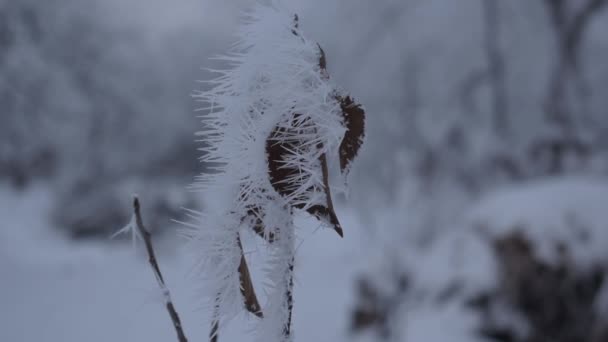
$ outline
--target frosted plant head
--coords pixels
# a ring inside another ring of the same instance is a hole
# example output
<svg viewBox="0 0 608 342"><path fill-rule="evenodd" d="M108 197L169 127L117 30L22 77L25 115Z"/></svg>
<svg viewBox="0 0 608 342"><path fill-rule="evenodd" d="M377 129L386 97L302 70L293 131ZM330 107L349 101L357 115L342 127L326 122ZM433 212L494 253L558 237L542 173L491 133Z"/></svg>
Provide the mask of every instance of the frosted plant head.
<svg viewBox="0 0 608 342"><path fill-rule="evenodd" d="M229 67L224 70L216 70L218 77L208 83L214 88L196 95L210 113L204 118L202 135L205 142L203 162L216 166L218 173L201 177L200 187L207 193L238 193L229 210L244 215L254 209L259 218L264 219L266 203L279 201L288 207L310 211L316 206L327 206L329 189L324 179L325 158L339 155L341 170L346 173L359 147L363 133L363 111L350 97L341 95L327 74L325 53L318 44L307 39L300 30L298 17L275 5L266 6L258 5L246 15L246 22L239 31L239 39L229 54L221 57ZM329 224L328 216L316 210L312 213ZM344 132L351 132L356 125L356 137Z"/></svg>
<svg viewBox="0 0 608 342"><path fill-rule="evenodd" d="M204 106L203 128L200 134L204 142L202 161L212 168L214 172L201 175L197 183L206 201L206 213L202 215L200 233L194 235L194 240L204 240L201 250L209 250L205 257L216 260L207 264L215 282L212 288L215 304L220 303L216 318L232 314L226 307L233 307L230 297L235 294L234 282L240 282L241 301L247 309L259 317L264 316L252 309L253 290L249 273L240 267L218 267L245 263L239 235L242 230L253 231L267 241L273 261L268 275L270 284L278 291L276 297L270 295L268 308L272 317L264 317L265 326L272 327L273 317L278 321L291 306L284 303L286 287L291 291L294 254L292 213L297 210L307 212L342 235L342 228L334 210L328 178L328 158L339 158L341 170L345 176L362 143L364 124L364 110L332 83L326 68L326 56L320 45L310 40L301 33L298 16L276 5L258 5L248 13L238 33L238 41L227 55L219 57L227 67L222 70L214 70L218 77L207 82L212 89L194 95ZM230 294L220 293L222 288L229 289ZM290 326L285 321L280 326Z"/></svg>

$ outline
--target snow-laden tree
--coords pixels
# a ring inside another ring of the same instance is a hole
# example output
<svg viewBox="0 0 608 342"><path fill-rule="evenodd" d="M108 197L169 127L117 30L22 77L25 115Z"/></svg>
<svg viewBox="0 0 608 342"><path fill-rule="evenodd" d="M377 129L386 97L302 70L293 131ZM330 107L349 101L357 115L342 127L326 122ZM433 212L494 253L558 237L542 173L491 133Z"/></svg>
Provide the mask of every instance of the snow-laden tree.
<svg viewBox="0 0 608 342"><path fill-rule="evenodd" d="M331 73L362 95L368 109L377 115L369 127L370 142L362 158L361 169L366 170L357 186L366 188L361 197L364 205L377 210L359 211L373 214L370 226L374 234L367 242L371 250L381 250L378 262L372 262L359 287L357 305L375 312L356 311L355 325L373 321L387 340L398 340L389 329L415 325L415 330L426 329L417 320L399 310L404 307L417 314L422 310L408 301L421 297L407 285L420 277L423 267L409 273L404 265L412 260L429 259L434 255L421 253L442 253L446 247L441 245L447 232L461 228L456 224L474 200L498 187L509 186L552 175L580 173L605 173L606 126L605 86L606 64L597 62L606 54L605 28L607 12L599 1L493 1L489 0L441 1L390 1L380 4L367 1L343 0L330 21L319 20L317 35L331 55L343 53L352 56ZM386 202L387 209L376 204L390 193L396 194ZM562 130L552 121L551 116L565 119ZM325 3L312 1L310 12L314 13ZM429 321L436 325L441 319L434 311ZM444 313L445 307L437 302L436 309ZM546 296L538 300L552 301L548 291ZM332 50L332 42L341 49ZM365 259L374 259L371 251ZM355 67L362 72L350 73ZM427 283L420 289L429 290ZM402 308L395 304L404 301Z"/></svg>
<svg viewBox="0 0 608 342"><path fill-rule="evenodd" d="M189 206L193 201L186 196L169 196L168 193L181 193L181 184L196 175L195 146L189 133L195 120L190 113L191 103L185 93L191 90L191 75L200 65L189 56L200 56L203 52L191 43L193 35L179 31L180 39L159 34L153 36L138 22L113 21L114 6L104 1L55 0L41 1L32 0L0 1L0 181L7 179L22 187L32 181L43 177L52 182L55 199L51 215L55 225L76 237L107 236L109 230L125 221L122 199L134 191L146 198L143 205L151 207L158 218L150 217L152 222L159 222L167 216L177 215L181 206ZM213 41L207 36L202 37L198 28L196 38L205 42ZM150 132L156 132L153 139L148 139Z"/></svg>
<svg viewBox="0 0 608 342"><path fill-rule="evenodd" d="M220 75L209 83L214 87L195 96L204 103L203 128L200 134L204 143L202 160L216 172L201 175L196 184L206 200L206 211L194 215L198 221L191 233L193 241L203 260L201 267L209 306L213 309L212 339L216 339L219 325L245 309L261 319L258 331L260 341L292 341L291 316L293 305L293 281L295 250L294 213L307 212L342 236L342 229L333 207L328 174L334 158L338 160L341 173L345 178L362 142L364 113L360 106L331 82L327 71L325 54L320 45L306 38L300 29L297 16L277 4L257 6L249 12L239 32L239 40L230 53L220 58L229 64L225 70L215 70ZM241 236L250 233L260 236L269 255L266 271L268 300L264 306L259 303L243 251Z"/></svg>

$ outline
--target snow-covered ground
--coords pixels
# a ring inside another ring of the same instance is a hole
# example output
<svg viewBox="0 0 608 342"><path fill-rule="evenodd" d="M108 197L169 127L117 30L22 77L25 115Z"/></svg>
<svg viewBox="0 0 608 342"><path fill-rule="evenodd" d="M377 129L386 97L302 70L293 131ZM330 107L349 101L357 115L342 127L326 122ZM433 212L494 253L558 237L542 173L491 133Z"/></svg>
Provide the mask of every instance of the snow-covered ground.
<svg viewBox="0 0 608 342"><path fill-rule="evenodd" d="M576 272L583 272L599 265L608 265L608 180L599 177L579 176L574 177L546 178L492 191L470 205L442 231L428 248L416 248L408 241L386 239L370 253L366 274L376 293L381 310L389 309L391 335L394 340L412 342L465 342L486 341L478 333L486 320L482 312L471 307L470 299L500 289L503 272L494 249L494 242L520 231L533 247L534 257L554 266L564 261L556 246L564 246ZM525 334L528 324L522 314L505 303L494 318L518 333ZM608 281L604 283L593 303L599 317L608 317ZM384 211L382 222L403 222L404 213ZM396 271L407 278L407 290L397 290ZM378 335L367 334L365 341L377 341ZM362 300L360 307L375 307ZM393 230L388 230L387 234L399 235ZM405 215L416 216L415 211ZM376 228L392 226L385 224ZM381 323L374 326L382 328Z"/></svg>
<svg viewBox="0 0 608 342"><path fill-rule="evenodd" d="M608 180L600 177L579 177L571 176L532 182L516 188L506 189L482 198L470 211L467 218L469 225L489 230L490 234L499 235L518 229L524 231L527 237L533 241L540 257L547 261L558 260L554 246L560 242L567 245L578 268L602 260L608 261Z"/></svg>
<svg viewBox="0 0 608 342"><path fill-rule="evenodd" d="M408 253L403 259L413 277L410 292L404 304L404 323L401 333L405 341L425 342L456 341L468 342L485 340L476 335L484 318L465 303L476 295L498 288L501 276L492 242L518 232L532 244L534 257L552 265L557 265L564 260L557 246L565 246L569 260L575 265L574 269L580 272L599 265L608 265L608 181L602 178L586 177L561 177L543 179L496 191L488 194L472 205L455 224L455 228L438 237L429 249L417 254ZM506 326L512 327L523 334L527 324L519 314L505 310L501 314ZM604 283L595 301L595 308L599 316L608 315L608 281Z"/></svg>
<svg viewBox="0 0 608 342"><path fill-rule="evenodd" d="M44 215L52 200L49 191L40 186L21 194L2 188L0 196L0 341L92 341L174 341L175 337L141 246L134 252L129 242L72 242L50 229ZM437 299L448 284L461 284L461 293L468 294L495 286L496 266L492 252L483 242L490 234L499 236L520 228L534 243L541 258L552 259L552 248L558 240L570 245L573 259L582 266L592 262L608 262L608 182L600 178L569 177L537 181L490 194L471 206L452 231L446 232L427 250L418 252L404 251L403 263L414 275L401 322L403 340L417 342L440 341L471 341L480 319L457 299L438 305ZM381 245L371 254L364 229L348 209L340 211L346 233L343 240L330 230L319 230L313 220L299 220L301 245L298 249L297 278L294 319L296 341L351 341L348 331L350 312L354 304L354 280L362 267L373 268L369 255L380 255ZM189 271L192 261L187 251L179 248L180 240L157 241L160 263L191 341L205 341L208 333L208 313L201 309L196 295L197 285ZM251 331L255 318L243 314L231 322L222 332L222 341L251 341L255 334ZM603 294L596 303L599 312L608 313L608 287L605 283ZM259 280L259 265L251 264L254 280Z"/></svg>
<svg viewBox="0 0 608 342"><path fill-rule="evenodd" d="M130 243L76 242L63 238L47 224L45 216L51 202L50 192L43 187L37 187L22 194L3 188L0 192L0 327L0 341L24 342L35 341L77 342L114 341L174 341L175 336L141 245L134 252ZM343 224L347 231L344 239L340 239L332 230L318 230L312 221L302 221L301 240L298 255L294 319L294 327L298 341L333 341L346 340L348 312L350 308L354 276L357 268L359 226L351 216L343 214ZM179 248L179 241L156 241L160 265L170 288L189 338L193 341L205 341L208 333L208 313L200 310L200 302L196 296L197 285L188 271L192 263L187 252ZM232 321L222 332L222 341L239 341L252 340L251 326L254 318L243 316ZM255 278L257 264L252 266Z"/></svg>

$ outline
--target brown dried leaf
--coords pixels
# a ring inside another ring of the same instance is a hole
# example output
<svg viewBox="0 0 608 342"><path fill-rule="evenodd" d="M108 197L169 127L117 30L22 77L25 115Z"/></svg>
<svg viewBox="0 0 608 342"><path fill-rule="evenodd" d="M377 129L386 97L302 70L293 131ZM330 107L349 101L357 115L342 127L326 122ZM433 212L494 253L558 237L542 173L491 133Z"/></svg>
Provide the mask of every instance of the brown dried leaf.
<svg viewBox="0 0 608 342"><path fill-rule="evenodd" d="M320 44L317 43L317 45L319 49L319 66L321 70L326 70L327 68L326 54L325 53Z"/></svg>
<svg viewBox="0 0 608 342"><path fill-rule="evenodd" d="M342 174L348 175L350 165L356 156L362 144L364 136L365 117L365 113L360 104L355 103L353 99L349 96L336 95L336 99L340 104L344 122L346 126L347 130L341 143L339 152L340 156L340 165ZM319 51L319 61L318 63L322 77L328 80L329 76L327 69L327 59L324 51L320 44L317 44Z"/></svg>
<svg viewBox="0 0 608 342"><path fill-rule="evenodd" d="M240 264L238 268L239 275L240 281L240 287L244 300L244 304L247 310L251 313L260 318L263 318L263 314L252 283L251 275L248 268L241 243L240 238L237 238L238 244L240 250L241 256Z"/></svg>
<svg viewBox="0 0 608 342"><path fill-rule="evenodd" d="M349 96L343 97L337 95L337 99L340 103L344 121L347 130L341 143L339 148L340 166L342 174L347 175L352 162L357 155L360 148L363 142L365 125L365 113L359 104L355 103L353 99Z"/></svg>
<svg viewBox="0 0 608 342"><path fill-rule="evenodd" d="M322 169L322 173L324 189L326 195L326 199L327 207L318 206L314 206L309 208L308 212L319 218L319 215L323 217L332 224L335 231L343 238L343 230L335 212L331 195L331 191L329 185L329 175L326 155L322 154L320 158L321 165Z"/></svg>
<svg viewBox="0 0 608 342"><path fill-rule="evenodd" d="M275 235L272 231L266 232L261 216L261 209L258 207L252 207L248 209L247 214L242 220L243 221L247 219L251 219L253 231L260 237L265 240L269 243L273 243L275 240Z"/></svg>
<svg viewBox="0 0 608 342"><path fill-rule="evenodd" d="M267 159L270 181L274 189L282 196L288 196L292 194L292 188L286 180L291 178L300 174L300 170L293 168L284 167L284 162L291 153L292 151L297 149L296 143L280 141L274 137L285 131L277 126L266 140L266 149Z"/></svg>
<svg viewBox="0 0 608 342"><path fill-rule="evenodd" d="M297 14L294 14L294 24L293 22L294 28L290 31L296 36L298 36L297 30L299 27L299 18Z"/></svg>
<svg viewBox="0 0 608 342"><path fill-rule="evenodd" d="M319 51L319 61L318 63L320 71L321 77L324 79L329 79L329 74L327 70L327 62L326 55L320 44L317 43L317 44Z"/></svg>
<svg viewBox="0 0 608 342"><path fill-rule="evenodd" d="M273 187L277 192L283 196L290 196L293 191L293 184L289 184L287 180L296 176L301 176L301 170L294 168L288 168L284 166L284 161L293 151L297 151L300 142L280 142L273 138L282 129L277 126L266 142L266 150L268 158L268 163L270 180ZM323 179L323 189L317 189L326 193L326 205L315 205L308 208L307 212L314 216L318 219L332 225L335 231L341 236L343 236L343 231L334 209L328 179L328 172L326 156L323 153L320 158L320 162ZM298 204L293 207L303 210L304 204Z"/></svg>

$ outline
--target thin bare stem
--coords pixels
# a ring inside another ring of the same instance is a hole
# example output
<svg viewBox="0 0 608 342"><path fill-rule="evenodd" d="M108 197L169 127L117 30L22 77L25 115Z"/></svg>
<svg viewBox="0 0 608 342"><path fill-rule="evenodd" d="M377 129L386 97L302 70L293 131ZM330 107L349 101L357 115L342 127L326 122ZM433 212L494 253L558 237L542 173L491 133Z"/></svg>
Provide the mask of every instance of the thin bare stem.
<svg viewBox="0 0 608 342"><path fill-rule="evenodd" d="M289 271L289 279L286 290L286 296L288 311L287 321L284 328L284 336L287 341L289 341L292 335L291 328L292 319L293 305L293 288L294 284L293 280L294 262L293 257L288 267Z"/></svg>
<svg viewBox="0 0 608 342"><path fill-rule="evenodd" d="M209 337L209 341L212 342L218 342L219 340L219 297L220 296L216 297L216 302L214 308L213 316Z"/></svg>
<svg viewBox="0 0 608 342"><path fill-rule="evenodd" d="M156 258L151 239L151 235L148 230L144 226L140 210L140 205L138 197L134 197L133 203L134 213L136 220L136 227L145 244L149 262L152 268L159 286L163 294L165 305L177 334L178 340L180 342L186 342L188 341L183 331L181 322L177 312L176 311L170 295L170 293L165 283Z"/></svg>
<svg viewBox="0 0 608 342"><path fill-rule="evenodd" d="M509 123L507 103L508 98L505 76L505 70L506 66L500 44L501 28L500 4L498 0L482 0L483 14L485 30L483 43L488 65L487 77L489 78L492 93L493 127L495 131L500 137L504 137L509 132Z"/></svg>

